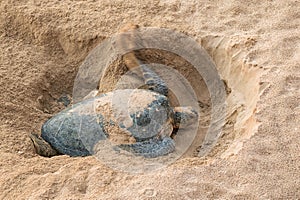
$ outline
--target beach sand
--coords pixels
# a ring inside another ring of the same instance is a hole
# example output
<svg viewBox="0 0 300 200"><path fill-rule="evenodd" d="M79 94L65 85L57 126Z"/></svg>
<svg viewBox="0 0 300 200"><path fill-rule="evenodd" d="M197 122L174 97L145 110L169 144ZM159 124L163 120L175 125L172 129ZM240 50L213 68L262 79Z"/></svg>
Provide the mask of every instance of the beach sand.
<svg viewBox="0 0 300 200"><path fill-rule="evenodd" d="M82 1L39 1L35 0L23 1L2 0L0 4L0 155L0 199L300 199L300 144L299 139L300 125L300 2L296 0L260 1L179 1L172 0L150 1L96 1L92 0ZM39 132L41 126L45 121L64 107L56 101L63 94L72 95L72 89L75 77L81 64L90 51L104 40L114 34L127 23L133 23L145 27L155 27L172 29L186 34L201 44L209 53L216 65L222 78L226 81L231 92L228 96L228 112L224 135L210 154L203 157L188 155L169 166L155 172L135 175L110 169L94 157L74 158L65 155L46 158L37 155L28 136L32 131Z"/></svg>

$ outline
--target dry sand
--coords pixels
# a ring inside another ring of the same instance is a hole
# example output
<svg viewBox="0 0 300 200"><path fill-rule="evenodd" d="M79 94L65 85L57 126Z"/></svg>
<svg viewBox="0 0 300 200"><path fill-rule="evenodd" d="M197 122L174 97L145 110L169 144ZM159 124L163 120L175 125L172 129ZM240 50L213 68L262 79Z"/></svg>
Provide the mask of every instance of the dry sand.
<svg viewBox="0 0 300 200"><path fill-rule="evenodd" d="M144 1L47 1L18 1L2 0L0 4L0 113L0 199L300 199L300 146L299 142L300 124L300 36L300 2L296 0L262 1L179 1L167 0L142 2ZM115 171L102 164L94 157L72 158L64 155L46 159L35 154L28 135L32 131L38 131L45 120L64 107L55 101L63 94L71 94L74 78L80 65L90 50L106 38L117 32L118 29L129 21L144 26L165 27L185 33L201 43L213 58L221 75L228 84L228 117L224 128L226 133L211 154L201 158L190 156L181 159L172 165L155 173L136 175Z"/></svg>

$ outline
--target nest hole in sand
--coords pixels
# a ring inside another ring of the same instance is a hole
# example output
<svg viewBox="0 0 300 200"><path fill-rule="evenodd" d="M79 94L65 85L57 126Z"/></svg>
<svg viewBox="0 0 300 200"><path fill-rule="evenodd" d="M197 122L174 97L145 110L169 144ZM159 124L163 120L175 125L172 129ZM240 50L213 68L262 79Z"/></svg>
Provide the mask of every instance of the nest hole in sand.
<svg viewBox="0 0 300 200"><path fill-rule="evenodd" d="M243 142L251 137L256 131L258 124L255 118L256 105L261 92L261 87L259 79L262 74L262 69L258 66L250 62L251 48L256 42L254 38L225 37L219 36L208 36L201 38L201 45L206 49L216 65L218 71L224 83L227 96L226 101L227 106L226 111L226 119L222 129L222 133L215 147L207 156L216 156L227 157L235 154L242 148ZM199 150L202 148L201 145L206 135L211 118L211 101L208 89L203 79L191 64L179 56L172 53L161 50L151 49L144 49L135 52L136 56L145 63L158 63L175 69L188 80L196 94L200 110L200 115L199 128L196 136L191 146L184 155L186 157L191 157L199 155ZM118 81L123 74L128 70L124 62L121 58L109 67L103 77L99 86L99 91L103 93L111 91L115 88ZM172 106L178 106L178 101L170 90L169 100L170 99Z"/></svg>

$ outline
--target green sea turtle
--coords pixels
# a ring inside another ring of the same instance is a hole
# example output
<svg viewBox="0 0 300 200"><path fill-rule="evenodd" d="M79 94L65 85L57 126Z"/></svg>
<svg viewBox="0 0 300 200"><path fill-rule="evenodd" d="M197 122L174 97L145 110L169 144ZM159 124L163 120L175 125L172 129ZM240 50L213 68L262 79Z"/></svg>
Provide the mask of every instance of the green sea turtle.
<svg viewBox="0 0 300 200"><path fill-rule="evenodd" d="M85 156L93 154L95 145L100 141L109 140L113 146L113 150L124 150L136 155L151 158L165 155L175 150L175 143L171 136L173 129L183 125L189 125L197 122L198 118L197 112L191 107L179 107L171 108L168 96L168 88L164 81L153 71L146 64L140 65L145 85L148 89L128 89L116 90L80 102L62 111L45 122L42 127L41 136L37 134L31 134L30 137L38 154L49 157L60 154L66 154L72 156Z"/></svg>

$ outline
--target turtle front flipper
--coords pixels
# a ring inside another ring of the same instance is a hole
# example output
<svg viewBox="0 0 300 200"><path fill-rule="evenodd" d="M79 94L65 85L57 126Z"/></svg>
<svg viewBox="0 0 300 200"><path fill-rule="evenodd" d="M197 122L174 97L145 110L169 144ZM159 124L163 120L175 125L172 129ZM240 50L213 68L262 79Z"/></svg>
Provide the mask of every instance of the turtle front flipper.
<svg viewBox="0 0 300 200"><path fill-rule="evenodd" d="M148 89L159 93L165 96L169 95L168 94L168 88L165 82L160 78L158 74L157 74L144 64L140 65L140 66L142 70L143 76L145 83L148 87Z"/></svg>
<svg viewBox="0 0 300 200"><path fill-rule="evenodd" d="M49 143L45 141L42 137L35 133L31 133L29 136L31 140L32 141L37 154L38 154L45 157L50 157L58 155L60 155L60 153L54 149L52 147Z"/></svg>
<svg viewBox="0 0 300 200"><path fill-rule="evenodd" d="M174 140L169 137L166 137L161 140L160 140L156 138L141 142L139 142L132 144L123 144L116 146L122 149L132 153L136 155L141 156L148 158L153 158L171 153L175 150L175 144Z"/></svg>

